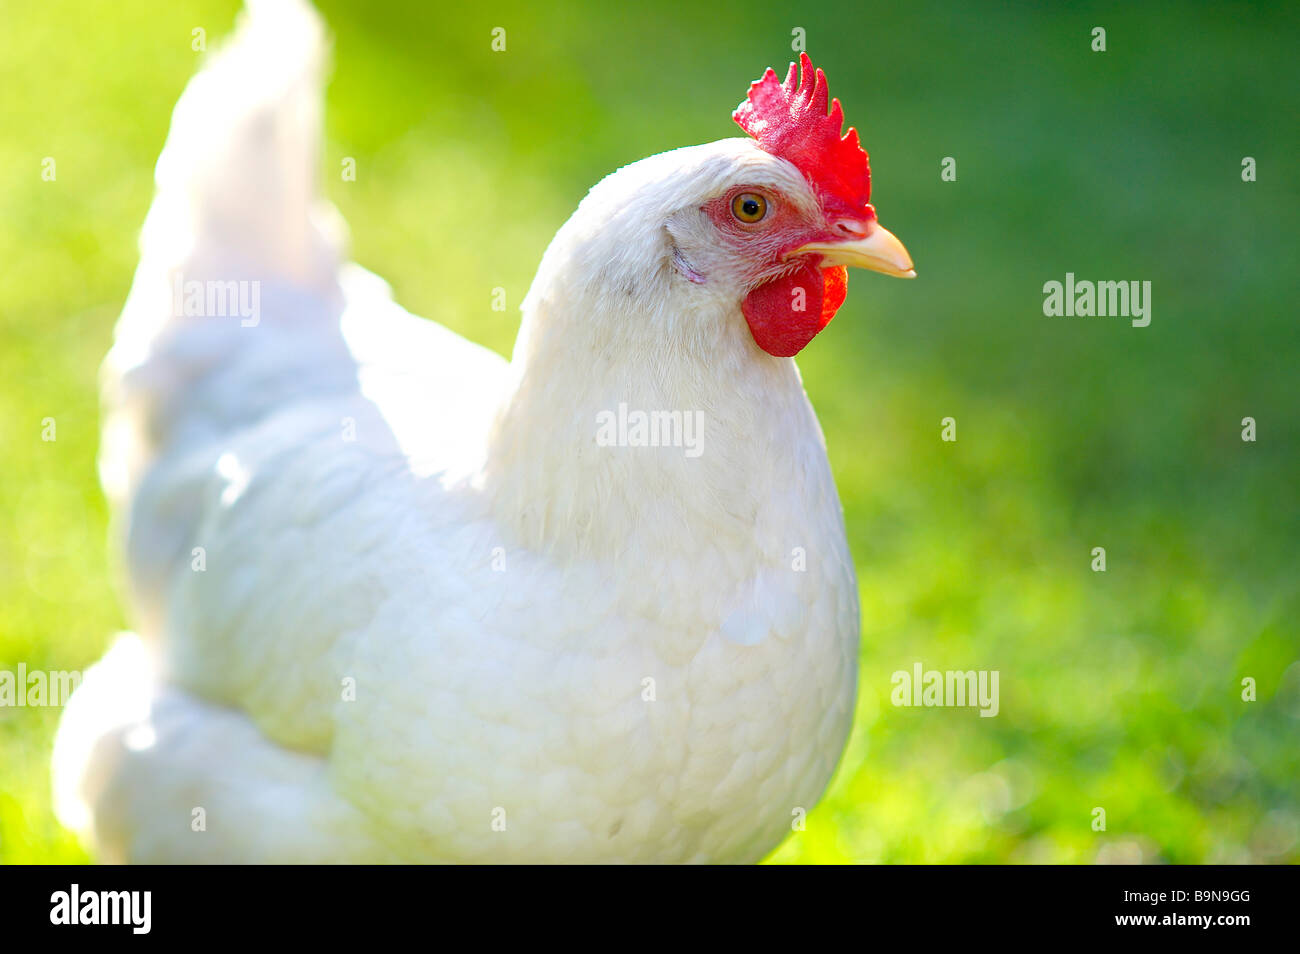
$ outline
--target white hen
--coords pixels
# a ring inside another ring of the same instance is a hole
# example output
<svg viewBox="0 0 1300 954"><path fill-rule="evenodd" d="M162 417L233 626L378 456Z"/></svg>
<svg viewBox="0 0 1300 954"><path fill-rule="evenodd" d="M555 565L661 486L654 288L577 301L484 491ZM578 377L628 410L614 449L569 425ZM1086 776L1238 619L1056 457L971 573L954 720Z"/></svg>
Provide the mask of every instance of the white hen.
<svg viewBox="0 0 1300 954"><path fill-rule="evenodd" d="M720 861L760 859L827 785L851 724L859 626L855 579L822 435L790 357L823 326L843 298L843 263L910 275L911 261L866 205L866 156L826 107L824 78L804 62L802 86L765 77L736 116L754 136L663 153L619 170L595 187L551 243L525 302L512 363L400 309L379 279L341 261L327 211L316 203L321 25L298 3L255 4L234 40L189 85L175 111L142 241L142 259L105 368L104 485L120 516L139 636L125 635L88 674L61 723L54 768L60 817L89 836L105 861ZM701 425L695 449L672 440L597 439L622 405Z"/></svg>

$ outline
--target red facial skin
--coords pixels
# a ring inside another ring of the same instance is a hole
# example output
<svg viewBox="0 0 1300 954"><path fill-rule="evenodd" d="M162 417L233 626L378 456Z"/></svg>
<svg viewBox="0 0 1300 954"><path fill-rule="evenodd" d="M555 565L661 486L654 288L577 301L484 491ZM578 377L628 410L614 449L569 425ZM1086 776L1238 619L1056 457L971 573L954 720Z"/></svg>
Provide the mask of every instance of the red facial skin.
<svg viewBox="0 0 1300 954"><path fill-rule="evenodd" d="M820 234L804 237L785 246L786 253L808 242L865 237L876 214L870 205L870 161L853 127L842 137L843 115L839 100L831 100L824 72L814 68L807 54L801 52L798 64L791 63L784 83L771 68L751 85L746 98L733 113L733 118L765 151L788 161L799 170L818 195L821 208ZM791 356L803 348L828 322L844 299L848 279L843 267L819 268L820 258L812 258L788 274L779 275L753 288L741 306L757 344L771 355ZM727 235L722 208L709 212L720 229ZM776 233L784 231L782 222L774 223Z"/></svg>
<svg viewBox="0 0 1300 954"><path fill-rule="evenodd" d="M841 266L821 267L821 256L813 255L786 259L789 252L811 242L835 241L851 234L850 227L830 228L820 215L812 222L781 195L765 189L740 186L703 206L726 243L744 252L745 258L753 263L753 279L762 281L742 300L742 310L757 345L770 355L788 358L798 353L827 325L845 299L847 291L847 270ZM737 219L731 210L734 198L746 192L763 196L767 202L767 215L757 223L746 223ZM762 276L787 263L788 270L764 280ZM875 216L869 205L862 221Z"/></svg>

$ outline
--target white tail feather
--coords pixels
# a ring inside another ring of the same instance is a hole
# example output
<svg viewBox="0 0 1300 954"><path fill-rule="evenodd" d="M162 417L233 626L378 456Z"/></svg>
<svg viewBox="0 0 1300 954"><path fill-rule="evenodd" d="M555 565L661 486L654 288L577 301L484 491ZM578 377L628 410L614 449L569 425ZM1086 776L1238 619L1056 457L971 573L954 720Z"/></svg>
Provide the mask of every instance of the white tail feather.
<svg viewBox="0 0 1300 954"><path fill-rule="evenodd" d="M196 383L216 367L229 367L241 353L267 349L270 336L249 333L265 311L269 323L300 320L308 325L336 299L343 230L340 218L316 193L321 133L324 27L305 0L250 0L236 32L189 82L173 113L171 129L156 168L157 191L142 232L140 262L103 371L105 427L100 476L110 500L122 507L147 467L176 432L208 427L209 408L193 406ZM226 310L194 317L184 303L194 286L209 303L219 291ZM221 408L218 419L247 419L259 409Z"/></svg>
<svg viewBox="0 0 1300 954"><path fill-rule="evenodd" d="M241 277L288 278L311 288L332 280L337 264L336 250L317 222L317 171L321 134L321 94L324 29L317 15L302 0L250 0L237 32L188 84L174 111L170 133L156 169L157 195L142 236L142 256L175 265L183 255L191 272L211 272L223 279L232 269L244 273Z"/></svg>

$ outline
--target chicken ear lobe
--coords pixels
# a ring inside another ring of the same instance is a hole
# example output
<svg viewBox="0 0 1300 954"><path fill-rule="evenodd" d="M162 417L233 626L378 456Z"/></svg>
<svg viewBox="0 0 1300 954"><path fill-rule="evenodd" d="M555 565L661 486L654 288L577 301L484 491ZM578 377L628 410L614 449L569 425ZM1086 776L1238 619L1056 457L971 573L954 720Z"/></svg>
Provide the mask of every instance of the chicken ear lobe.
<svg viewBox="0 0 1300 954"><path fill-rule="evenodd" d="M847 293L847 270L841 266L822 268L809 264L786 276L772 280L753 290L742 302L742 310L756 343L767 353L779 357L792 357L803 349L829 322L844 301Z"/></svg>

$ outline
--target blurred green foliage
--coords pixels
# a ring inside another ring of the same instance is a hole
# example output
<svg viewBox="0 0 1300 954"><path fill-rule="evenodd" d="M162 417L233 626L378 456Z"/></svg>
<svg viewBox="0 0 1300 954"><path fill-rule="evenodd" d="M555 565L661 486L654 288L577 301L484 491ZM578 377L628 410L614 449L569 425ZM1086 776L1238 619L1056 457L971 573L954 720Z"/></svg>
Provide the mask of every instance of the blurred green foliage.
<svg viewBox="0 0 1300 954"><path fill-rule="evenodd" d="M1112 5L786 3L469 5L322 2L336 39L322 179L352 227L354 258L390 279L403 305L508 354L520 301L544 246L590 185L615 167L667 148L736 135L729 112L764 66L788 61L797 26L872 154L874 204L919 263L915 283L855 273L847 306L799 361L827 435L860 579L864 621L859 719L829 794L775 861L1300 861L1300 639L1296 283L1300 86L1295 54L1300 6ZM122 626L96 479L97 369L135 267L135 243L173 103L198 62L191 30L216 43L234 23L234 0L165 4L128 0L0 1L0 668L83 669ZM52 818L46 772L57 710L0 709L0 862L75 861L86 855ZM1154 320L1142 330L1121 319L1044 318L1041 285L1070 271L1081 278L1151 280ZM1001 714L982 720L974 710L893 708L890 675L919 661L931 669L999 669ZM488 288L506 287L512 313L490 311ZM1107 547L1108 572L1090 571L1091 547ZM957 418L958 442L939 441L944 416ZM507 28L507 52L489 51L494 26ZM1241 181L1242 157L1258 160L1258 182ZM1239 439L1244 416L1258 420L1258 442ZM940 181L940 161L957 159L957 181ZM44 417L57 419L57 442L39 439ZM1242 678L1257 680L1258 701L1242 702ZM1091 50L1093 27L1107 29L1107 52ZM1107 832L1091 830L1093 807L1107 809ZM357 181L341 181L342 158L356 158ZM40 179L45 156L56 158L57 180Z"/></svg>

